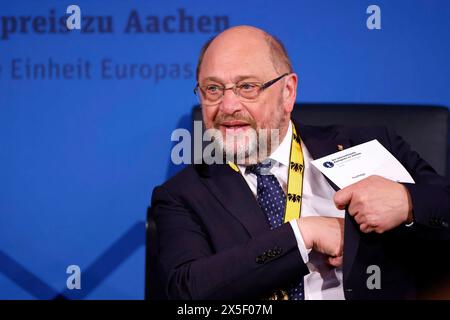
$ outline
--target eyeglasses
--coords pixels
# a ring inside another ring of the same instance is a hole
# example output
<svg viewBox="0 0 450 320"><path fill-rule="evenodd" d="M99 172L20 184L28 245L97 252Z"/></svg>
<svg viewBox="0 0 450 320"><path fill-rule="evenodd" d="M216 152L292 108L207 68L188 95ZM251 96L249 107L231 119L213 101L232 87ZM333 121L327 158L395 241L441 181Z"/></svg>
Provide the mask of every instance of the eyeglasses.
<svg viewBox="0 0 450 320"><path fill-rule="evenodd" d="M196 87L194 89L194 94L196 94L199 99L200 103L205 106L214 106L220 103L223 97L226 90L232 90L237 97L241 98L242 101L253 101L257 99L262 91L268 88L281 79L290 73L284 73L284 74L274 79L264 83L250 82L242 82L235 84L231 87L227 88L223 86L216 84L210 84L201 86L197 83Z"/></svg>

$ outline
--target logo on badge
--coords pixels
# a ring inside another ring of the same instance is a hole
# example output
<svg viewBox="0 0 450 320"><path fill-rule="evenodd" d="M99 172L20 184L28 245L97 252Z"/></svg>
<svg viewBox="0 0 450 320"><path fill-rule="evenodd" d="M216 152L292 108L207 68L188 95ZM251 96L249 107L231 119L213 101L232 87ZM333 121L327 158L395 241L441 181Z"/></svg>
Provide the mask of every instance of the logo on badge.
<svg viewBox="0 0 450 320"><path fill-rule="evenodd" d="M323 166L327 168L331 168L335 166L334 165L332 162L326 161L328 162L324 162L323 165Z"/></svg>

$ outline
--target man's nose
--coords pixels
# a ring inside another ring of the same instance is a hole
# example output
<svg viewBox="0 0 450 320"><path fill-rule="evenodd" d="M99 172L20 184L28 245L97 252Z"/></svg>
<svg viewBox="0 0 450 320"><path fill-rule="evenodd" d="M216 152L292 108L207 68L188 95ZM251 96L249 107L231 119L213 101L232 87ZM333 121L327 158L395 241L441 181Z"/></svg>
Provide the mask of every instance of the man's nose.
<svg viewBox="0 0 450 320"><path fill-rule="evenodd" d="M227 90L225 90L223 96L222 100L220 104L220 111L225 114L232 114L237 111L241 109L242 107L241 103L238 97L231 88Z"/></svg>

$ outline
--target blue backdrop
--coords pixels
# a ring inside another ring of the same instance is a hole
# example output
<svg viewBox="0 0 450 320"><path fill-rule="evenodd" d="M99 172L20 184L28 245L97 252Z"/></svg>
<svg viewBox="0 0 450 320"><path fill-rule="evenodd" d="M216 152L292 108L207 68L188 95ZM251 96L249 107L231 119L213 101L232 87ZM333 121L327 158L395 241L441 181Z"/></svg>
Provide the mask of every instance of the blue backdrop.
<svg viewBox="0 0 450 320"><path fill-rule="evenodd" d="M286 45L300 79L298 98L300 102L401 103L450 105L450 2L445 0L371 1L360 0L280 1L94 1L0 1L0 299L51 299L62 293L66 298L89 299L143 299L144 293L145 214L153 187L163 182L179 168L169 164L172 130L188 126L191 107L197 102L194 94L196 61L201 44L227 26L247 24L263 28L279 37ZM66 7L75 3L81 8L82 30L66 32L59 19L67 17ZM381 30L368 30L366 8L373 3L381 8ZM66 267L77 264L81 269L81 290L68 290Z"/></svg>

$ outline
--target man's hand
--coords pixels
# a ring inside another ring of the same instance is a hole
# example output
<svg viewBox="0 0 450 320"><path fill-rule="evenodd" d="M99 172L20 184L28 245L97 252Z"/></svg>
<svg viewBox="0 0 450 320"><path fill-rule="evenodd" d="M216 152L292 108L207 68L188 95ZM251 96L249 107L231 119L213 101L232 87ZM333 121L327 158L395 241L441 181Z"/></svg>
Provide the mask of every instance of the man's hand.
<svg viewBox="0 0 450 320"><path fill-rule="evenodd" d="M379 176L370 176L335 193L334 200L335 204L338 209L344 209L348 206L348 211L350 215L354 217L362 232L366 233L374 231L380 233L390 230L404 223L408 223L412 222L412 202L408 190L401 184L384 178Z"/></svg>
<svg viewBox="0 0 450 320"><path fill-rule="evenodd" d="M306 217L296 220L303 238L306 248L315 250L329 256L328 259L328 263L336 267L342 266L342 264L344 233L344 219L340 218L320 217Z"/></svg>

